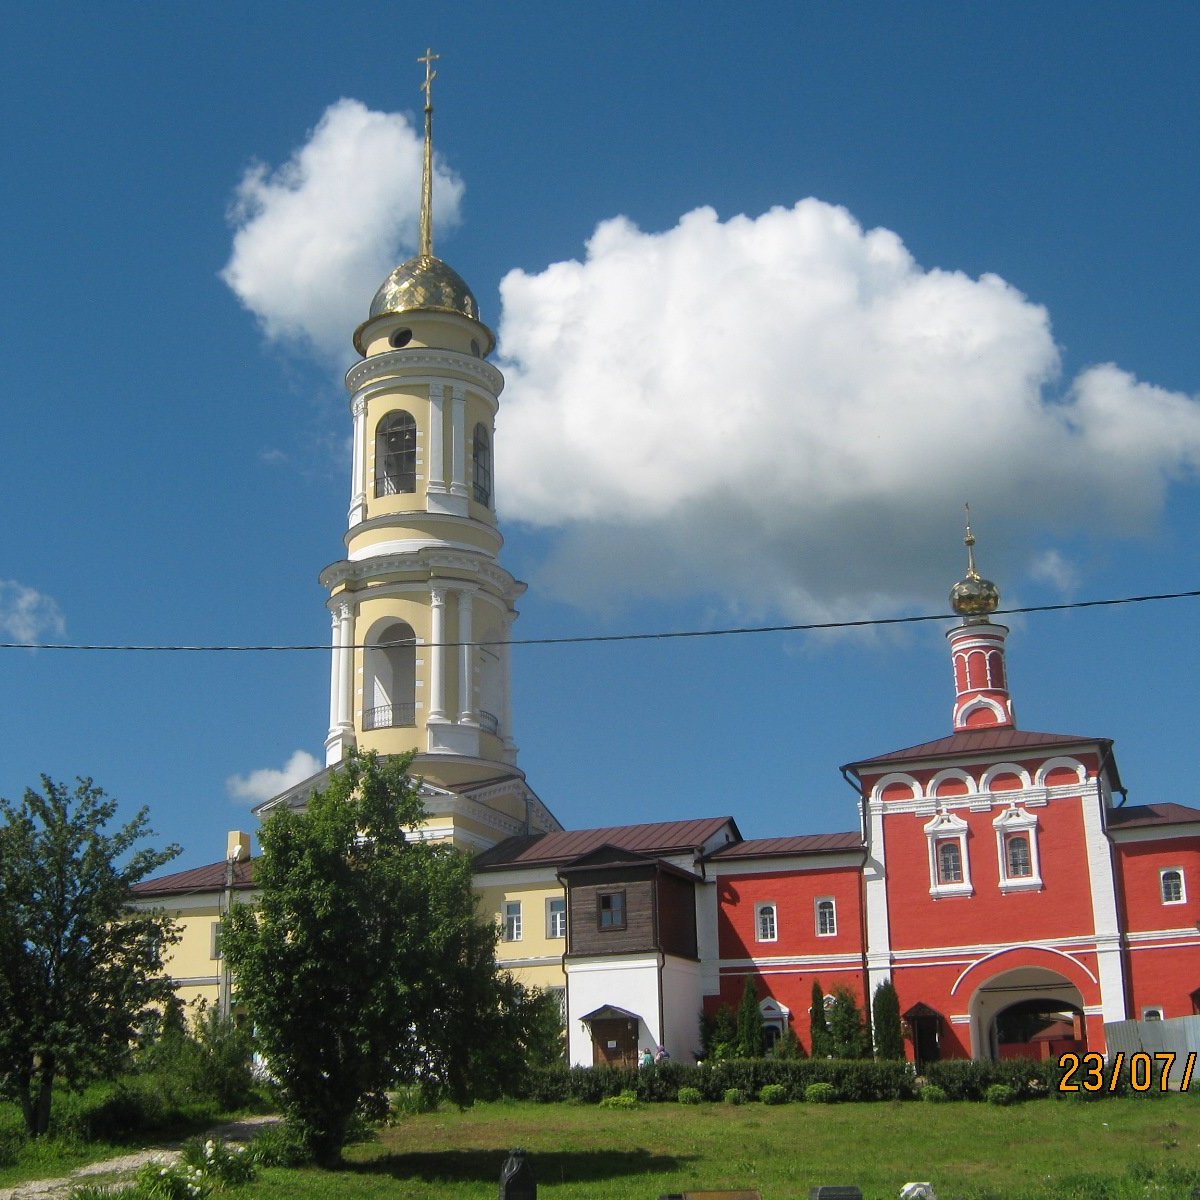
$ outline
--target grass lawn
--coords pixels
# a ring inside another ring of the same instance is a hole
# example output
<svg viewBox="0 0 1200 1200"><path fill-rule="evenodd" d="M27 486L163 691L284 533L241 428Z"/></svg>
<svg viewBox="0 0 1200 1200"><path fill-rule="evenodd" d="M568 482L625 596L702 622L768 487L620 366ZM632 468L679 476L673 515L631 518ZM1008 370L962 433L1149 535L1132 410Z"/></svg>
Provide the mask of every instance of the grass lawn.
<svg viewBox="0 0 1200 1200"><path fill-rule="evenodd" d="M858 1184L867 1200L895 1200L905 1181L931 1180L943 1200L1127 1200L1185 1200L1200 1183L1200 1100L1194 1094L1162 1098L1107 1099L1098 1103L1046 1100L1005 1108L976 1103L793 1104L780 1107L655 1104L624 1112L584 1106L506 1102L482 1105L464 1113L446 1110L414 1117L382 1132L377 1142L351 1148L347 1168L337 1172L273 1169L235 1193L237 1200L348 1200L408 1197L462 1200L493 1196L507 1150L518 1145L529 1151L542 1197L552 1200L654 1200L662 1193L734 1187L758 1188L766 1200L806 1196L818 1184Z"/></svg>

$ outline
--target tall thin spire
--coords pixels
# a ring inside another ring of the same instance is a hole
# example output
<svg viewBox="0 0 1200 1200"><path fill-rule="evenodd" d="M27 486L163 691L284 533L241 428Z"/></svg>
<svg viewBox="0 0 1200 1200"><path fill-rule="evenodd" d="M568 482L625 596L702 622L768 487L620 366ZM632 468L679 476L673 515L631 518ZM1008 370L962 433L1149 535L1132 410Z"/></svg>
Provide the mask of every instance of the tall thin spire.
<svg viewBox="0 0 1200 1200"><path fill-rule="evenodd" d="M974 547L976 540L971 529L970 520L970 506L967 502L964 506L966 517L966 534L964 540L968 553L968 565L967 576L972 579L979 578L974 556Z"/></svg>
<svg viewBox="0 0 1200 1200"><path fill-rule="evenodd" d="M431 64L440 58L429 47L425 55L416 61L425 65L426 73L421 89L425 93L424 116L424 146L419 255L423 257L433 257L432 203L433 152L432 147L432 84L437 75Z"/></svg>

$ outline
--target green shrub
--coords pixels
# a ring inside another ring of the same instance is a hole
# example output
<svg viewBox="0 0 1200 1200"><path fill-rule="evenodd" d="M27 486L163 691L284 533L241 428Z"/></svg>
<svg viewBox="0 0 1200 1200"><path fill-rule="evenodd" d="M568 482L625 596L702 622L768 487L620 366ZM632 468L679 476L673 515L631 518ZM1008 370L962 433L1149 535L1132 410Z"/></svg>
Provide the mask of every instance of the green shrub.
<svg viewBox="0 0 1200 1200"><path fill-rule="evenodd" d="M250 1153L255 1164L264 1167L294 1167L306 1165L312 1160L301 1133L286 1123L267 1126L257 1133L250 1147Z"/></svg>
<svg viewBox="0 0 1200 1200"><path fill-rule="evenodd" d="M19 1126L15 1125L0 1126L0 1168L14 1165L26 1140L23 1129Z"/></svg>
<svg viewBox="0 0 1200 1200"><path fill-rule="evenodd" d="M1015 1103L1018 1097L1016 1089L1009 1085L1002 1083L996 1083L989 1086L986 1091L986 1101L990 1104L1000 1106L1007 1106Z"/></svg>
<svg viewBox="0 0 1200 1200"><path fill-rule="evenodd" d="M701 1103L703 1098L699 1088L686 1086L679 1089L677 1095L678 1103L688 1105L697 1105Z"/></svg>
<svg viewBox="0 0 1200 1200"><path fill-rule="evenodd" d="M778 1105L786 1103L788 1098L788 1089L784 1084L772 1083L762 1086L759 1096L761 1102L766 1105Z"/></svg>
<svg viewBox="0 0 1200 1200"><path fill-rule="evenodd" d="M804 1094L805 1100L810 1103L834 1103L837 1098L837 1092L832 1084L824 1082L819 1082L808 1085L805 1089Z"/></svg>
<svg viewBox="0 0 1200 1200"><path fill-rule="evenodd" d="M745 1094L742 1089L735 1087L726 1088L722 1097L724 1103L731 1105L740 1105L744 1103L746 1098Z"/></svg>
<svg viewBox="0 0 1200 1200"><path fill-rule="evenodd" d="M197 1168L180 1164L167 1167L150 1161L137 1171L133 1188L121 1193L126 1200L132 1196L136 1200L202 1200L214 1190L214 1184Z"/></svg>
<svg viewBox="0 0 1200 1200"><path fill-rule="evenodd" d="M921 1090L919 1094L922 1101L929 1103L944 1103L948 1099L946 1091L941 1087L935 1084L926 1084Z"/></svg>
<svg viewBox="0 0 1200 1200"><path fill-rule="evenodd" d="M637 1093L632 1090L627 1090L613 1096L608 1096L599 1101L599 1107L611 1109L633 1109L638 1107Z"/></svg>
<svg viewBox="0 0 1200 1200"><path fill-rule="evenodd" d="M244 1145L227 1143L219 1139L196 1139L185 1143L182 1153L182 1161L184 1165L198 1171L215 1186L222 1187L236 1186L251 1181L257 1172L253 1154L248 1152Z"/></svg>

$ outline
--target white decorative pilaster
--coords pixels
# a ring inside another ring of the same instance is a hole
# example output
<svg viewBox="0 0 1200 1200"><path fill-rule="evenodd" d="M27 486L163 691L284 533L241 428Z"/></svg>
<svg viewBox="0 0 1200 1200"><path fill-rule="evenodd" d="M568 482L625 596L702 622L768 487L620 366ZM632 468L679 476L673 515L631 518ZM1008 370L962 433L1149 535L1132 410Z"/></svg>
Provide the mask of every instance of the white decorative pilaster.
<svg viewBox="0 0 1200 1200"><path fill-rule="evenodd" d="M428 721L445 721L445 643L446 622L445 618L446 588L435 587L431 591L431 644L429 648L430 676L430 706L428 716Z"/></svg>
<svg viewBox="0 0 1200 1200"><path fill-rule="evenodd" d="M446 491L446 484L444 474L444 417L445 389L443 384L431 382L429 391L430 405L428 479L427 491L441 493Z"/></svg>
<svg viewBox="0 0 1200 1200"><path fill-rule="evenodd" d="M352 687L354 662L353 645L353 606L347 602L339 602L331 613L331 641L330 726L326 741L327 765L333 765L344 759L346 750L354 744L354 731L352 715Z"/></svg>
<svg viewBox="0 0 1200 1200"><path fill-rule="evenodd" d="M353 424L352 469L352 492L348 520L350 528L366 519L365 438L366 398L359 394L352 400Z"/></svg>
<svg viewBox="0 0 1200 1200"><path fill-rule="evenodd" d="M461 385L455 384L452 389L452 439L451 443L452 455L450 492L454 495L466 498L468 494L466 475L466 403L465 392Z"/></svg>
<svg viewBox="0 0 1200 1200"><path fill-rule="evenodd" d="M353 718L354 634L354 608L349 602L343 602L338 606L339 640L341 651L341 670L339 682L338 705L338 723L343 730L353 733Z"/></svg>
<svg viewBox="0 0 1200 1200"><path fill-rule="evenodd" d="M459 722L463 724L476 724L477 718L474 691L474 670L475 648L472 644L472 613L474 588L463 588L458 591L459 637Z"/></svg>
<svg viewBox="0 0 1200 1200"><path fill-rule="evenodd" d="M502 711L500 715L502 740L506 751L515 751L515 743L513 739L512 712L512 669L511 625L505 632L506 640L498 647L501 664L502 678Z"/></svg>

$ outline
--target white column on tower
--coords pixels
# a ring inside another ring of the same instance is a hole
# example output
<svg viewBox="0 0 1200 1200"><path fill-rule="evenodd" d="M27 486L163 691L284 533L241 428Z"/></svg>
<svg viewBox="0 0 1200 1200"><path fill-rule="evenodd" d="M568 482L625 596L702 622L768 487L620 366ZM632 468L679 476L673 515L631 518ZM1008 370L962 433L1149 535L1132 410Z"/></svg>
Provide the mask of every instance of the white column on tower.
<svg viewBox="0 0 1200 1200"><path fill-rule="evenodd" d="M431 642L429 659L430 665L430 707L427 719L438 721L445 720L445 624L446 588L435 587L431 591Z"/></svg>
<svg viewBox="0 0 1200 1200"><path fill-rule="evenodd" d="M510 625L505 632L505 640L499 648L502 676L502 694L501 733L506 749L514 747L512 723L512 666L511 641L512 631Z"/></svg>
<svg viewBox="0 0 1200 1200"><path fill-rule="evenodd" d="M354 637L354 608L348 601L338 605L339 642L341 653L340 673L338 695L338 725L347 733L353 732L353 682L355 653L353 649Z"/></svg>
<svg viewBox="0 0 1200 1200"><path fill-rule="evenodd" d="M475 707L473 666L475 657L472 641L472 613L474 588L463 588L458 591L459 635L459 671L460 723L473 724L477 721Z"/></svg>
<svg viewBox="0 0 1200 1200"><path fill-rule="evenodd" d="M349 513L349 525L352 527L364 520L366 515L365 450L365 426L366 398L360 395L355 397L352 404L353 420L352 479L352 492Z"/></svg>
<svg viewBox="0 0 1200 1200"><path fill-rule="evenodd" d="M452 390L452 473L450 490L452 494L464 497L468 495L466 476L466 399L462 386L455 384Z"/></svg>
<svg viewBox="0 0 1200 1200"><path fill-rule="evenodd" d="M336 612L331 612L331 667L330 690L330 719L327 740L327 766L340 760L342 755L338 719L342 649L340 642L341 626Z"/></svg>
<svg viewBox="0 0 1200 1200"><path fill-rule="evenodd" d="M435 381L430 384L429 460L427 470L427 487L429 492L444 492L446 488L444 473L444 413L445 391L444 385Z"/></svg>

